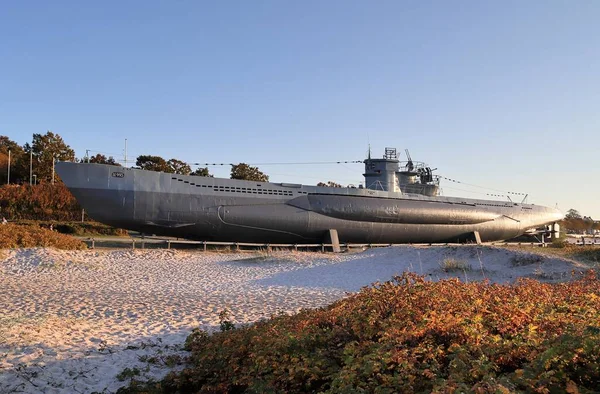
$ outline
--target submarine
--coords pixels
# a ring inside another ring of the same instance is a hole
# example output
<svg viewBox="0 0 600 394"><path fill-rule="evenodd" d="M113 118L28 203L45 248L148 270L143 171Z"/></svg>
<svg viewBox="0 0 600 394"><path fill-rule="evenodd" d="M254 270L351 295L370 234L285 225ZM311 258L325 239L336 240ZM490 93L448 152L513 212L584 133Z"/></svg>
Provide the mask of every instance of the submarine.
<svg viewBox="0 0 600 394"><path fill-rule="evenodd" d="M262 182L164 173L104 164L63 162L56 163L56 171L88 215L96 221L115 227L151 234L196 240L259 243L323 243L335 230L341 243L423 243L486 242L506 240L558 222L565 216L557 209L524 203L444 196L439 195L439 176L433 175L434 170L423 163L411 161L400 162L396 149L387 147L382 158L365 158L364 187L332 187L285 183Z"/></svg>

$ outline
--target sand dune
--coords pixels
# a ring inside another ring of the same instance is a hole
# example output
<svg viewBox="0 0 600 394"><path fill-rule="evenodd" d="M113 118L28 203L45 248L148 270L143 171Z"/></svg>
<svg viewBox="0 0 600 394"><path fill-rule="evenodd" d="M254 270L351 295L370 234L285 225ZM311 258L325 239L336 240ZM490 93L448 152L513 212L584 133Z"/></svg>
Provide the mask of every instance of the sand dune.
<svg viewBox="0 0 600 394"><path fill-rule="evenodd" d="M139 251L60 251L49 249L4 250L4 259L0 265L0 392L53 393L114 392L129 381L119 381L118 376L125 368L135 369L141 379L157 379L165 375L186 353L180 348L190 330L196 327L213 330L219 325L219 312L228 310L234 323L250 323L277 313L293 313L303 308L324 306L375 281L385 281L405 271L416 272L434 280L455 276L468 281L486 279L495 282L510 282L521 276L553 281L570 279L572 270L581 271L584 267L572 261L489 247L436 247L422 248L406 246L371 250L360 253L334 254L277 252L270 255L247 253L208 253L165 250ZM461 268L447 269L453 258Z"/></svg>

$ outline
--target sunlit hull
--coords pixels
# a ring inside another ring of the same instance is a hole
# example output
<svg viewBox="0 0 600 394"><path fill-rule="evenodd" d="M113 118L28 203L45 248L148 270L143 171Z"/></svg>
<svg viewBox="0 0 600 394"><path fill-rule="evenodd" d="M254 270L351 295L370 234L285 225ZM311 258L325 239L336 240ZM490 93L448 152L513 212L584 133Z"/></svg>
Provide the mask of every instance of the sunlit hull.
<svg viewBox="0 0 600 394"><path fill-rule="evenodd" d="M60 176L91 218L103 223L144 233L203 240L274 243L305 243L322 242L330 229L336 229L341 242L358 243L423 243L471 241L474 231L478 231L482 241L503 240L519 236L529 229L552 223L562 218L562 214L554 209L527 204L448 197L433 197L357 188L335 188L247 181L169 174L97 164L75 163L57 163L56 168Z"/></svg>

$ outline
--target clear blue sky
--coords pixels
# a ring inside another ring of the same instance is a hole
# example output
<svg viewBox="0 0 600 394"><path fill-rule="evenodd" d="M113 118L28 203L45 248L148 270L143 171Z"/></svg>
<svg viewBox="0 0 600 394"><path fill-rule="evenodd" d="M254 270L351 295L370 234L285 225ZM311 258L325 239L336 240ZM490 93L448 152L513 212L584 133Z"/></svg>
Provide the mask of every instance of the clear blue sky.
<svg viewBox="0 0 600 394"><path fill-rule="evenodd" d="M130 158L145 153L192 162L307 162L363 159L369 142L378 157L386 146L410 149L413 159L426 161L446 177L494 189L530 193L529 202L567 209L574 208L600 220L600 1L238 1L4 1L0 7L0 133L22 144L31 141L32 133L58 132L81 158L87 150L110 153L121 160L126 137ZM309 183L332 180L345 184L361 182L362 165L338 165L260 166L274 181ZM443 182L444 194L483 197L488 190ZM228 176L228 167L210 168L218 176Z"/></svg>

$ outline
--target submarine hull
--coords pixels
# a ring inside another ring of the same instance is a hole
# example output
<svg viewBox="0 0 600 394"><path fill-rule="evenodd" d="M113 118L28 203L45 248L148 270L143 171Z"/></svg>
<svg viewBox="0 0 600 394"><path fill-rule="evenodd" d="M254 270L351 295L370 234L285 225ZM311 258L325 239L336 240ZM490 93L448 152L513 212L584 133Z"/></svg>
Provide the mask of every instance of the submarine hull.
<svg viewBox="0 0 600 394"><path fill-rule="evenodd" d="M63 162L55 165L58 173L91 218L108 225L152 234L200 240L269 243L321 243L330 229L337 229L340 242L355 243L419 243L462 242L472 239L473 231L478 231L482 241L504 240L523 234L526 230L559 220L563 214L553 209L526 204L447 197L433 197L363 189L318 187L314 186L247 181L169 174L97 164Z"/></svg>

